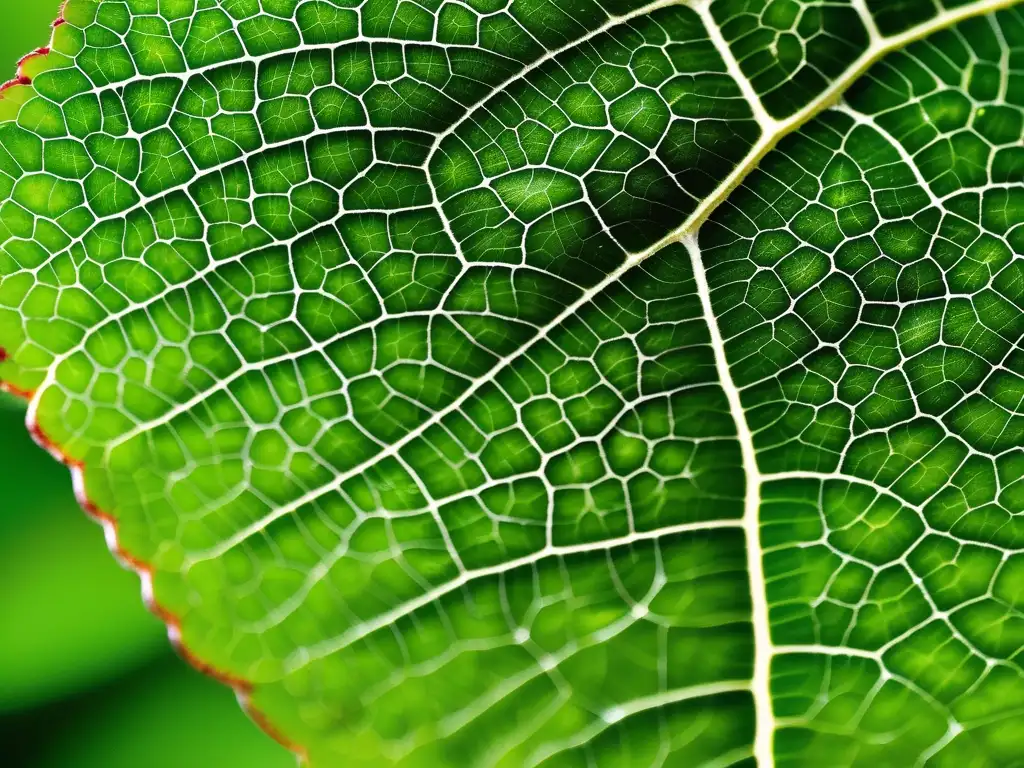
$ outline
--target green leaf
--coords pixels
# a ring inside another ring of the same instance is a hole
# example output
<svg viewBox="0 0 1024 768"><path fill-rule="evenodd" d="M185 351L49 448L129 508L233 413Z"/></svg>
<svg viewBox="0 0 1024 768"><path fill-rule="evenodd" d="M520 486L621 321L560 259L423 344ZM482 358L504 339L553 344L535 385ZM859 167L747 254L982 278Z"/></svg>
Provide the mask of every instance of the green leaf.
<svg viewBox="0 0 1024 768"><path fill-rule="evenodd" d="M0 103L0 378L31 396L30 416L41 440L72 464L82 498L109 526L192 661L232 683L265 725L315 766L916 765L1011 766L1024 751L1021 568L1024 457L1024 149L1024 11L1005 0L781 0L428 2L317 0L69 0L48 55L30 60Z"/></svg>

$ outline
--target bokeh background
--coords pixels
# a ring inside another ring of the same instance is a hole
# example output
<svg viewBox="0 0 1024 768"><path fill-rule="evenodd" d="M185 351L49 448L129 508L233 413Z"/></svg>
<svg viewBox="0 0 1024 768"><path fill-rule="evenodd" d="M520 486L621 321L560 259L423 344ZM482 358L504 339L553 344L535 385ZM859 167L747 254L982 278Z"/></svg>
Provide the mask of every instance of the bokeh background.
<svg viewBox="0 0 1024 768"><path fill-rule="evenodd" d="M142 606L137 576L119 568L106 547L102 532L76 505L67 471L34 444L24 428L25 404L0 392L0 763L20 768L295 768L295 758L260 731L240 710L230 690L194 671L171 652L163 626ZM0 82L13 76L18 58L48 41L50 24L58 15L60 0L0 0Z"/></svg>

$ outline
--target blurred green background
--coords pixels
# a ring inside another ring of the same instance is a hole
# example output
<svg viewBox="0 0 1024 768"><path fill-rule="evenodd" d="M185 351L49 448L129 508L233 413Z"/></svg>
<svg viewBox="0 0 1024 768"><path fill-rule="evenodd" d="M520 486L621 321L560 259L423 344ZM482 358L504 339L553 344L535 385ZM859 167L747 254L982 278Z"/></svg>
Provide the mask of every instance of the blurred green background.
<svg viewBox="0 0 1024 768"><path fill-rule="evenodd" d="M137 576L119 568L105 546L102 529L87 518L74 501L68 472L33 443L24 427L25 404L0 393L0 740L4 766L36 768L295 768L295 759L244 717L230 690L192 670L172 653L162 625L142 605ZM13 76L15 62L26 53L48 42L50 22L57 16L60 0L0 0L0 82Z"/></svg>

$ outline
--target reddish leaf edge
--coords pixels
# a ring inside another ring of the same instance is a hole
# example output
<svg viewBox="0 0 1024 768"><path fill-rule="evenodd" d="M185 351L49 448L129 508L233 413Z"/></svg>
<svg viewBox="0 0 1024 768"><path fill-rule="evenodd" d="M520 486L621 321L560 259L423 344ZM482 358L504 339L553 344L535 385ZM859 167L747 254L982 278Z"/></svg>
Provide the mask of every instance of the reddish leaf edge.
<svg viewBox="0 0 1024 768"><path fill-rule="evenodd" d="M199 672L231 688L243 712L265 733L282 746L296 755L301 766L310 765L307 747L288 739L252 701L255 685L251 682L221 669L192 651L183 640L180 618L156 600L153 588L154 566L125 550L118 540L118 519L111 513L101 509L87 494L84 463L69 456L59 444L48 436L38 422L36 391L22 388L0 378L0 391L27 402L26 429L38 445L70 471L76 501L88 517L102 527L107 546L117 563L140 578L142 600L146 608L165 625L169 642L177 655ZM25 71L26 64L47 56L52 49L53 39L49 45L40 47L19 60L14 78L0 84L0 99L12 88L32 85L32 79ZM50 25L54 31L65 23L64 10L69 0L64 0L57 19ZM12 358L7 350L0 346L0 366Z"/></svg>

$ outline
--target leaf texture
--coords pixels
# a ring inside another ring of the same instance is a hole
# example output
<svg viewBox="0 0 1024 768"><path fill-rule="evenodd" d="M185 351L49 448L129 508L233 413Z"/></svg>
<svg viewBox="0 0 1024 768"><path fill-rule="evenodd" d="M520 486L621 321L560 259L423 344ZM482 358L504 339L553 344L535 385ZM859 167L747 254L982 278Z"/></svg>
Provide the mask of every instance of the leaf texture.
<svg viewBox="0 0 1024 768"><path fill-rule="evenodd" d="M1024 308L1024 11L997 0L703 0L663 2L564 0L69 0L49 48L26 60L0 101L0 379L30 399L29 427L73 469L82 502L106 524L114 550L143 576L146 595L190 660L234 685L257 719L316 768L372 766L1010 766L1024 753L1024 555Z"/></svg>

